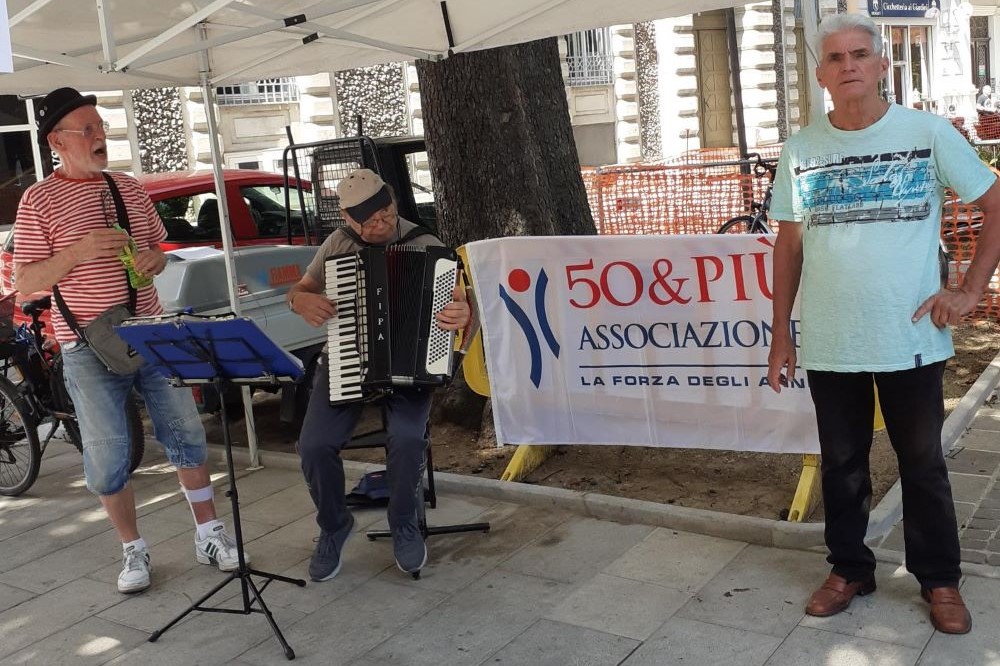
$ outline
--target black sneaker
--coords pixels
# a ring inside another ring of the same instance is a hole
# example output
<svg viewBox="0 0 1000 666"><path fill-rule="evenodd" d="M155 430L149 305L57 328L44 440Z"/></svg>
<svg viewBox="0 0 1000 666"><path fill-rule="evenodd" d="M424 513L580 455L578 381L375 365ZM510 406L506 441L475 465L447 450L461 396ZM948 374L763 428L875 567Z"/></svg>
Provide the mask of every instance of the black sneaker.
<svg viewBox="0 0 1000 666"><path fill-rule="evenodd" d="M333 533L322 530L320 535L316 540L317 544L309 564L309 575L313 581L320 582L332 579L339 573L342 564L341 557L345 544L353 532L355 521L354 517L349 512L347 524Z"/></svg>
<svg viewBox="0 0 1000 666"><path fill-rule="evenodd" d="M418 573L427 562L427 551L425 543L416 521L412 521L391 528L395 560L398 568L403 572L413 574Z"/></svg>

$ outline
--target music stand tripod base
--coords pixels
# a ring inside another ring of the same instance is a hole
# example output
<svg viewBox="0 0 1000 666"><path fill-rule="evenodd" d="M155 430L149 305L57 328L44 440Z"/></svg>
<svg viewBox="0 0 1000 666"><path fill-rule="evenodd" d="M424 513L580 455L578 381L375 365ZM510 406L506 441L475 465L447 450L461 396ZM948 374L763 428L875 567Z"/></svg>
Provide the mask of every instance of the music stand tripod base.
<svg viewBox="0 0 1000 666"><path fill-rule="evenodd" d="M166 322L149 323L133 320L116 330L131 346L179 387L205 383L206 364L213 375L210 381L221 397L229 385L254 384L278 383L278 377L294 380L301 377L294 366L289 367L289 356L265 336L250 319L229 318L221 321L197 321L193 323L180 317ZM285 639L263 599L262 592L274 580L304 587L306 583L302 580L250 568L246 560L225 397L220 401L223 437L229 485L227 493L231 502L238 560L238 566L219 583L164 626L150 635L148 642L156 642L161 636L193 611L247 615L259 613L265 616L287 659L295 659L295 653ZM235 579L241 584L242 608L220 608L203 606L207 601ZM265 579L259 588L251 576Z"/></svg>
<svg viewBox="0 0 1000 666"><path fill-rule="evenodd" d="M490 526L489 522L452 525L437 526L429 527L423 519L418 526L424 539L431 536L468 532L490 532ZM391 530L370 530L366 532L366 536L369 541L374 541L379 538L391 538ZM420 578L420 570L409 572L415 581Z"/></svg>
<svg viewBox="0 0 1000 666"><path fill-rule="evenodd" d="M436 509L437 501L436 485L434 481L433 466L433 460L430 445L426 450L426 460L428 485L425 489L423 482L419 483L417 500L418 512L418 524L419 530L425 540L431 536L461 533L478 532L488 533L491 528L490 522L482 522L450 525L428 526L426 514L426 504ZM366 532L366 536L369 541L374 541L379 538L391 538L391 530L370 530ZM420 570L409 572L415 581L420 578ZM360 436L362 438L371 437L380 433L375 432Z"/></svg>

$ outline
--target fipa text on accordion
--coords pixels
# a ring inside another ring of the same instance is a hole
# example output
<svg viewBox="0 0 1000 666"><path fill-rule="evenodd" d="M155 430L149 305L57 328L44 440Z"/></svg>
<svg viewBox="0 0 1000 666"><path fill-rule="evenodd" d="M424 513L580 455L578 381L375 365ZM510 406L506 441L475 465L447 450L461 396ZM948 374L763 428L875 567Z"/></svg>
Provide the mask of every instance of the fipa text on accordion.
<svg viewBox="0 0 1000 666"><path fill-rule="evenodd" d="M356 253L328 257L325 264L326 295L337 306L337 313L328 323L330 403L351 401L388 391L394 386L437 386L449 381L453 368L455 331L443 331L436 324L435 315L450 302L457 281L459 264L455 252L445 247L398 245L364 248Z"/></svg>

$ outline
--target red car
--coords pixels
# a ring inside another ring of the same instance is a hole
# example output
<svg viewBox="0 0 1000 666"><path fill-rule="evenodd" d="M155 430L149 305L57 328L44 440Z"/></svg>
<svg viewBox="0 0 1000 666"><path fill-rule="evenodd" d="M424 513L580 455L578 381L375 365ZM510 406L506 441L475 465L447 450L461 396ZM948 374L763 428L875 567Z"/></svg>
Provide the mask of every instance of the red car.
<svg viewBox="0 0 1000 666"><path fill-rule="evenodd" d="M168 239L162 246L165 250L183 247L212 245L221 248L220 217L212 171L187 171L142 175L138 179L152 199L168 231ZM284 243L289 242L286 214L284 177L278 174L247 170L224 170L224 180L234 241L237 246ZM291 179L289 202L292 244L302 244L304 240L302 203L306 205L308 216L311 209L310 184L302 182L303 198L301 202L295 180Z"/></svg>
<svg viewBox="0 0 1000 666"><path fill-rule="evenodd" d="M138 179L150 196L168 231L168 239L160 246L165 250L196 246L222 247L220 218L213 171L182 171L166 173L141 175ZM262 171L226 169L223 174L235 246L288 243L289 239L286 217L284 176ZM292 244L304 244L303 217L311 215L312 203L309 182L302 181L302 201L299 197L298 181L290 179L289 203ZM0 251L0 290L5 294L14 290L13 265L14 234L12 229ZM19 307L15 312L15 321L23 321Z"/></svg>

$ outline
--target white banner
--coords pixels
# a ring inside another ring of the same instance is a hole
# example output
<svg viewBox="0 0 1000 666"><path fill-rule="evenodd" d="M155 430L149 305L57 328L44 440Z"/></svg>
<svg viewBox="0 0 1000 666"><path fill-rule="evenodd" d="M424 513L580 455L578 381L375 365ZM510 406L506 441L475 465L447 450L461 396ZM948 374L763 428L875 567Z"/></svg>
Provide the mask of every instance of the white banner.
<svg viewBox="0 0 1000 666"><path fill-rule="evenodd" d="M771 337L771 269L774 237L742 235L702 235L694 236L594 236L516 237L475 242L466 246L478 298L498 442L509 444L620 444L777 452L818 453L815 419L804 370L798 369L795 381L778 395L767 384L767 358ZM793 334L799 343L797 312L793 316Z"/></svg>

